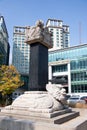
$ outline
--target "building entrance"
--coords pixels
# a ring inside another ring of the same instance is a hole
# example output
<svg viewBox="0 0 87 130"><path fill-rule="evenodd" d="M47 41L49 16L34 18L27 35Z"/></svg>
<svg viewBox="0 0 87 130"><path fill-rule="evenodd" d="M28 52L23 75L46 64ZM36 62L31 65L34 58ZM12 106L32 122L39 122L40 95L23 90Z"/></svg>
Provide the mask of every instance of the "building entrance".
<svg viewBox="0 0 87 130"><path fill-rule="evenodd" d="M62 84L66 90L66 93L68 93L68 76L66 75L64 76L54 76L53 75L52 80L50 80L53 85L53 83L56 84Z"/></svg>

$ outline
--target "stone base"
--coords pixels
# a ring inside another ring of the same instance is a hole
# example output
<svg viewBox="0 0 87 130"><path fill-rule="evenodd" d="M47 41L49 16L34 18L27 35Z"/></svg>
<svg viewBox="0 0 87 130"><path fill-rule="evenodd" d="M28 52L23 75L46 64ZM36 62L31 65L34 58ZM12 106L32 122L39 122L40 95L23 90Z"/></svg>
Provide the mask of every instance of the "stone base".
<svg viewBox="0 0 87 130"><path fill-rule="evenodd" d="M0 130L87 130L87 118L79 117L76 118L66 123L60 124L54 124L50 123L38 122L31 121L28 119L29 120L21 119L22 118L18 119L16 117L16 119L11 117L5 116L0 116Z"/></svg>
<svg viewBox="0 0 87 130"><path fill-rule="evenodd" d="M20 106L24 104L22 104L18 106L16 105L19 103L19 99L15 99L17 100L15 104L15 102L10 106L6 107L2 109L1 108L0 117L0 130L29 130L45 130L43 129L50 130L84 130L82 129L87 130L87 118L84 118L79 116L79 112L72 111L72 109L68 108L67 109L63 109L56 111L52 112L46 111L47 112L35 111L29 111L28 107L26 106ZM28 98L26 97L29 96L29 91L27 96L25 96L27 101ZM39 92L42 94L46 94L48 93ZM21 98L23 98L22 96Z"/></svg>
<svg viewBox="0 0 87 130"><path fill-rule="evenodd" d="M5 109L7 108L3 109L2 108L1 113L2 113L6 115L11 115L16 116L16 115L25 117L26 118L31 117L35 118L33 117L42 118L48 118L48 119L58 116L68 113L72 113L72 109L68 108L69 109L65 109L58 111L56 111L51 113L47 113L43 112L45 113L41 112L32 112L25 109L25 111L22 107L22 109L16 109L18 108L13 109L9 110L11 109Z"/></svg>
<svg viewBox="0 0 87 130"><path fill-rule="evenodd" d="M79 112L72 111L71 109L66 109L58 111L51 113L43 113L31 112L18 110L8 111L2 110L1 115L3 115L13 118L19 119L23 119L32 121L37 122L42 122L46 123L49 122L47 123L57 124L61 124L75 118L79 116Z"/></svg>
<svg viewBox="0 0 87 130"><path fill-rule="evenodd" d="M25 92L25 94L19 97L13 102L11 106L8 106L2 109L1 108L0 117L0 128L3 130L7 129L10 130L28 130L26 129L35 130L45 130L43 129L50 130L61 130L59 129L65 130L65 126L63 127L62 127L63 125L76 119L79 117L79 112L72 111L72 109L68 108L64 108L63 104L59 103L55 101L55 99L50 96L47 92L40 92L42 91L36 92L36 91L34 92ZM72 127L68 129L67 128L68 124L66 127L67 130L71 130L75 128L75 130L82 130L82 129L77 129L79 125L79 128L80 128L80 125L83 127L84 123L85 124L87 125L85 121L84 122L82 121L81 123L75 127L74 128ZM58 109L59 110L54 109L57 107ZM50 100L51 98L51 102ZM55 104L57 103L57 105ZM62 126L60 125L62 124ZM84 130L86 130L85 128Z"/></svg>
<svg viewBox="0 0 87 130"><path fill-rule="evenodd" d="M63 110L65 107L62 103L56 100L52 95L48 94L48 92L44 91L46 92L42 91L28 91L26 92L22 95L20 96L15 100L14 101L12 104L12 105L6 107L1 111L6 112L6 110L9 114L9 112L12 113L16 112L19 113L22 111L23 114L23 111L26 115L26 111L28 113L32 112L33 114L33 112L40 113L42 116L44 112L44 116L45 115L49 113L52 113L59 110Z"/></svg>
<svg viewBox="0 0 87 130"><path fill-rule="evenodd" d="M2 115L4 115L9 116L13 118L24 119L28 119L32 121L39 122L47 122L55 124L60 124L68 121L69 120L70 120L80 115L79 114L78 112L74 112L69 108L65 107L62 103L58 101L52 96L46 92L40 91L31 91L29 92L30 91L26 92L15 100L12 104L13 105L8 106L1 110Z"/></svg>

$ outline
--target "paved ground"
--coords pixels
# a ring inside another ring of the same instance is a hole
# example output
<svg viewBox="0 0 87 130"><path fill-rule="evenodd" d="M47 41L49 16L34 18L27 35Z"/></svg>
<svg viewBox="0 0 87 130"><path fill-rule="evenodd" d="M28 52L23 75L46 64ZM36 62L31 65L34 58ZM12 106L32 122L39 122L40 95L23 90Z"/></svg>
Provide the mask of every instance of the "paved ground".
<svg viewBox="0 0 87 130"><path fill-rule="evenodd" d="M86 116L87 118L87 108L72 108L72 110L77 111L79 111L81 116L85 117Z"/></svg>

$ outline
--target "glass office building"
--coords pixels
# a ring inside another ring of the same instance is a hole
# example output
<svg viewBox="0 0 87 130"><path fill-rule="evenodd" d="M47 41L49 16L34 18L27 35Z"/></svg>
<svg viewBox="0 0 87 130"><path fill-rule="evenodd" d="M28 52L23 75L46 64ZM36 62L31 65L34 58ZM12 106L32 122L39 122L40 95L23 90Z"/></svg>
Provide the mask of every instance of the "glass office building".
<svg viewBox="0 0 87 130"><path fill-rule="evenodd" d="M49 51L49 79L52 79L53 77L57 77L58 79L63 78L65 80L64 84L63 84L67 91L67 93L72 94L85 94L83 95L87 94L87 44L82 44L84 45L80 45L67 48L53 51Z"/></svg>
<svg viewBox="0 0 87 130"><path fill-rule="evenodd" d="M0 16L0 64L3 65L8 65L9 63L9 53L10 49L9 40L8 32L6 26L5 21L3 16Z"/></svg>
<svg viewBox="0 0 87 130"><path fill-rule="evenodd" d="M30 50L29 52L30 48L29 50L29 45L25 43L25 40L26 36L25 38L26 28L28 27L24 27L16 26L14 27L13 38L13 52L12 63L16 68L19 72L21 74L25 75L29 74L29 56Z"/></svg>
<svg viewBox="0 0 87 130"><path fill-rule="evenodd" d="M26 33L26 29L29 27L14 26L13 35L13 50L12 63L16 68L21 75L21 78L24 82L24 86L21 88L19 89L23 89L23 91L27 90L28 88L29 73L29 57L30 49L29 45L25 43L25 39L26 39L25 35ZM13 96L14 94L19 95L20 93L20 91L18 91L15 93L14 91Z"/></svg>

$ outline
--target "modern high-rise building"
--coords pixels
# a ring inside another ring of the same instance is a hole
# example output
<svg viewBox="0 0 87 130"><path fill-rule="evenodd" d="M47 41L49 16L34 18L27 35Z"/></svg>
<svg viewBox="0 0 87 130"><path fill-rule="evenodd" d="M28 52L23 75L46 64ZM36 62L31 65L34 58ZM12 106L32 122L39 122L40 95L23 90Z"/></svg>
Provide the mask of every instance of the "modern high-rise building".
<svg viewBox="0 0 87 130"><path fill-rule="evenodd" d="M19 72L19 73L24 75L29 74L29 44L28 46L25 42L25 40L26 36L25 38L26 28L28 27L22 27L16 26L14 27L13 36L13 50L12 63L16 68Z"/></svg>
<svg viewBox="0 0 87 130"><path fill-rule="evenodd" d="M59 49L66 48L70 46L70 37L69 26L67 25L63 25L63 21L62 20L52 19L48 19L46 25L49 29L49 30L52 34L53 48L49 50L54 50Z"/></svg>
<svg viewBox="0 0 87 130"><path fill-rule="evenodd" d="M27 91L28 87L29 75L29 56L30 50L29 52L30 48L29 50L29 44L28 46L25 42L26 36L25 38L26 29L29 27L25 27L15 26L13 30L13 50L12 59L12 63L16 68L20 74L21 75L21 79L24 81L24 87L23 87L20 89L24 91L26 89ZM20 93L24 93L22 91L18 91L17 89L17 93L15 92L12 94L15 96L20 95Z"/></svg>
<svg viewBox="0 0 87 130"><path fill-rule="evenodd" d="M9 63L9 54L10 50L9 39L8 32L6 26L5 21L3 16L0 16L0 64L4 65L8 65Z"/></svg>

